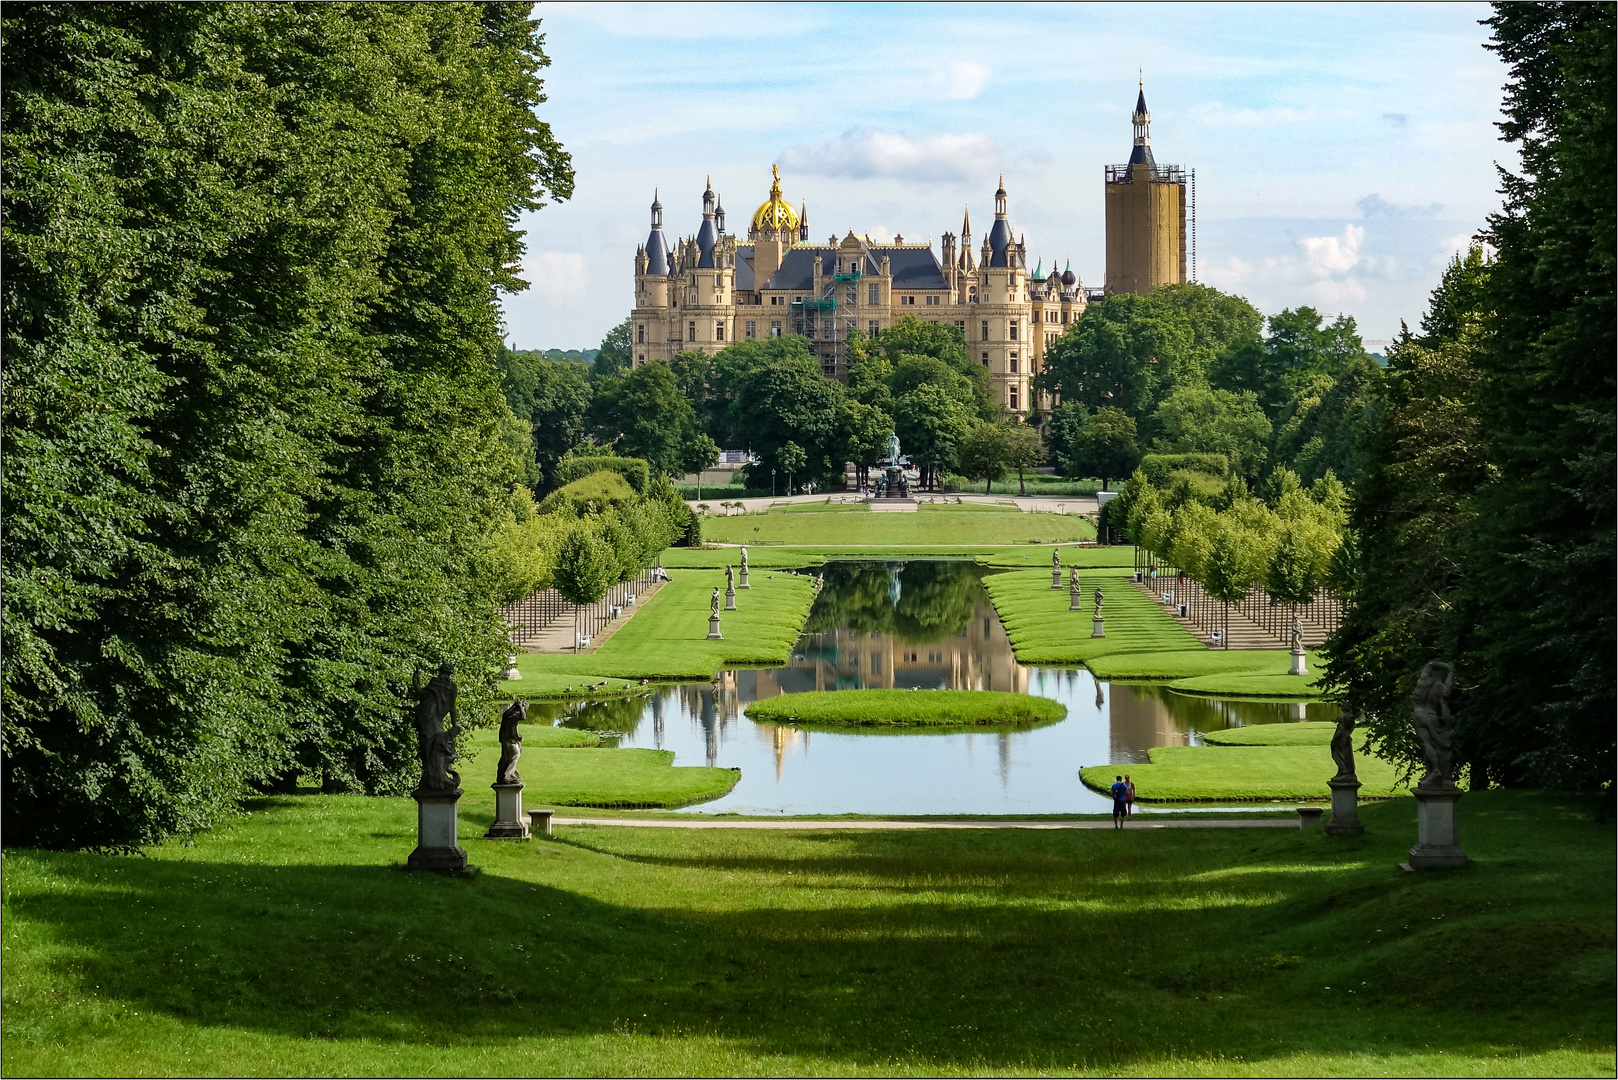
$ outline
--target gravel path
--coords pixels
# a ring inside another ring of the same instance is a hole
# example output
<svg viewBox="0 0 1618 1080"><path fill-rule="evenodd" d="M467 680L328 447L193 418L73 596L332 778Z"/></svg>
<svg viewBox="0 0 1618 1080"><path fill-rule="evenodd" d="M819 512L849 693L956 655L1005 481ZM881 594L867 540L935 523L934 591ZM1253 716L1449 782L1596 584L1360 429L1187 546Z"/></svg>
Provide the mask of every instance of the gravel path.
<svg viewBox="0 0 1618 1080"><path fill-rule="evenodd" d="M761 820L727 821L707 819L642 819L620 818L601 819L554 816L553 825L584 825L653 828L704 829L817 830L821 831L866 830L959 829L993 830L998 829L1065 830L1076 829L1113 829L1111 820L1087 821L949 821L866 820L850 821ZM1300 821L1282 818L1261 819L1167 820L1130 819L1125 829L1173 829L1300 828Z"/></svg>

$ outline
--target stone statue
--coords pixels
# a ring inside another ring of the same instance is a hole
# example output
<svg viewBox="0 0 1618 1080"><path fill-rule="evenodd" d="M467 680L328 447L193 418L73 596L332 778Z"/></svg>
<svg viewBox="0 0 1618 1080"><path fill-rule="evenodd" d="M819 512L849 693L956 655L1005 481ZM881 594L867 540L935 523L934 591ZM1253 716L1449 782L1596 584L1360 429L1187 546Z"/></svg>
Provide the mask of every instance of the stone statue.
<svg viewBox="0 0 1618 1080"><path fill-rule="evenodd" d="M1417 787L1447 787L1453 784L1453 735L1448 697L1454 686L1453 665L1435 661L1425 665L1415 687L1414 721L1416 734L1421 746L1427 770Z"/></svg>
<svg viewBox="0 0 1618 1080"><path fill-rule="evenodd" d="M741 567L744 573L748 570L749 565L748 560L748 551L744 544L740 549L740 561Z"/></svg>
<svg viewBox="0 0 1618 1080"><path fill-rule="evenodd" d="M1102 612L1104 599L1102 591L1098 586L1093 593L1094 600L1095 612L1094 618L1098 619L1102 618Z"/></svg>
<svg viewBox="0 0 1618 1080"><path fill-rule="evenodd" d="M1059 548L1053 548L1053 570L1059 570L1060 566L1060 561Z"/></svg>
<svg viewBox="0 0 1618 1080"><path fill-rule="evenodd" d="M1076 566L1070 570L1070 593L1075 594L1082 592L1077 574Z"/></svg>
<svg viewBox="0 0 1618 1080"><path fill-rule="evenodd" d="M410 696L417 701L414 714L422 766L419 790L423 792L455 791L460 785L460 776L450 767L455 759L455 736L459 716L456 708L457 688L452 678L454 667L446 661L440 665L437 674L423 687L420 682L420 669L413 672ZM447 730L444 726L446 716L452 724Z"/></svg>
<svg viewBox="0 0 1618 1080"><path fill-rule="evenodd" d="M726 587L727 591L734 591L734 574L731 564L726 564Z"/></svg>
<svg viewBox="0 0 1618 1080"><path fill-rule="evenodd" d="M1335 730L1330 743L1330 752L1338 770L1334 779L1340 781L1357 780L1352 744L1353 733L1356 725L1357 717L1353 708L1345 705L1341 707Z"/></svg>
<svg viewBox="0 0 1618 1080"><path fill-rule="evenodd" d="M1304 651L1303 632L1300 618L1294 613L1292 620L1291 631L1291 652L1298 653Z"/></svg>
<svg viewBox="0 0 1618 1080"><path fill-rule="evenodd" d="M895 432L890 432L887 442L887 449L888 461L892 464L897 465L901 454L899 440Z"/></svg>
<svg viewBox="0 0 1618 1080"><path fill-rule="evenodd" d="M498 739L501 747L501 755L497 767L496 784L517 784L523 782L516 766L521 754L522 737L518 725L525 721L529 703L523 699L518 699L502 712Z"/></svg>
<svg viewBox="0 0 1618 1080"><path fill-rule="evenodd" d="M719 615L721 600L719 588L715 587L713 590L710 602L710 618L717 619Z"/></svg>

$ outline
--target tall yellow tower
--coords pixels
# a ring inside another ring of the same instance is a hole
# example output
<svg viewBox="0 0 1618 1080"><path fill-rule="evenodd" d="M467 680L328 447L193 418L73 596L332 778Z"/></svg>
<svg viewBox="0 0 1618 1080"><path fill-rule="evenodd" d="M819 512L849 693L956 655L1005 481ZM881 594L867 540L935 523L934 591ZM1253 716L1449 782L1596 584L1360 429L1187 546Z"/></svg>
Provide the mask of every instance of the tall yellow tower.
<svg viewBox="0 0 1618 1080"><path fill-rule="evenodd" d="M1181 166L1156 164L1150 147L1149 117L1142 83L1133 117L1134 144L1128 164L1105 167L1106 251L1105 292L1147 294L1160 285L1187 282L1187 193L1185 173Z"/></svg>

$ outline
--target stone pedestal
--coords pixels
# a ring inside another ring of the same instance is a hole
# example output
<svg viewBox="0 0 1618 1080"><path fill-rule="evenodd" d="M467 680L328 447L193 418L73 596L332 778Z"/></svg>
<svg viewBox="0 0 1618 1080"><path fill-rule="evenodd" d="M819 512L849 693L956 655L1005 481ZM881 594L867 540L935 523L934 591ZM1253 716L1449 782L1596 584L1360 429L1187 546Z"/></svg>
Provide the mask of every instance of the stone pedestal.
<svg viewBox="0 0 1618 1080"><path fill-rule="evenodd" d="M1306 653L1300 650L1291 652L1291 665L1288 672L1289 675L1307 675L1308 671L1306 663Z"/></svg>
<svg viewBox="0 0 1618 1080"><path fill-rule="evenodd" d="M727 588L725 595L724 611L736 611L736 594L735 590L731 588Z"/></svg>
<svg viewBox="0 0 1618 1080"><path fill-rule="evenodd" d="M1092 638L1105 638L1104 625L1104 619L1101 617L1094 617L1092 621L1093 623Z"/></svg>
<svg viewBox="0 0 1618 1080"><path fill-rule="evenodd" d="M1463 794L1462 790L1451 783L1426 787L1419 785L1412 791L1417 801L1418 821L1418 844L1410 850L1409 861L1401 866L1408 870L1462 867L1469 863L1469 857L1458 844L1456 804Z"/></svg>
<svg viewBox="0 0 1618 1080"><path fill-rule="evenodd" d="M418 845L410 855L407 864L410 869L450 871L462 872L469 870L467 853L457 843L457 810L462 791L457 788L444 791L428 792L419 790L413 793L413 797L418 803Z"/></svg>
<svg viewBox="0 0 1618 1080"><path fill-rule="evenodd" d="M550 809L536 809L528 811L533 831L547 837L553 836L553 817L554 811Z"/></svg>
<svg viewBox="0 0 1618 1080"><path fill-rule="evenodd" d="M517 666L517 657L514 655L508 655L506 667L502 673L501 678L507 680L512 680L521 679L522 675Z"/></svg>
<svg viewBox="0 0 1618 1080"><path fill-rule="evenodd" d="M1070 602L1070 611L1081 611L1084 607L1082 593L1078 592L1072 592Z"/></svg>
<svg viewBox="0 0 1618 1080"><path fill-rule="evenodd" d="M1363 835L1364 827L1357 815L1357 792L1362 785L1355 779L1341 780L1334 778L1327 782L1331 790L1331 816L1325 827L1327 835Z"/></svg>
<svg viewBox="0 0 1618 1080"><path fill-rule="evenodd" d="M1053 567L1053 579L1052 590L1059 590L1063 587L1061 580L1061 570L1059 566Z"/></svg>
<svg viewBox="0 0 1618 1080"><path fill-rule="evenodd" d="M1315 828L1320 822L1324 813L1324 808L1311 806L1307 807L1300 806L1295 809L1300 818L1300 829L1307 830Z"/></svg>
<svg viewBox="0 0 1618 1080"><path fill-rule="evenodd" d="M740 570L737 588L743 590L750 589L748 568L744 565Z"/></svg>
<svg viewBox="0 0 1618 1080"><path fill-rule="evenodd" d="M711 640L722 640L723 636L720 630L720 618L716 615L712 615L709 620L709 631L706 637Z"/></svg>
<svg viewBox="0 0 1618 1080"><path fill-rule="evenodd" d="M522 800L523 782L510 784L498 783L492 785L496 798L496 809L495 820L485 834L485 839L528 839L530 834L528 825L523 821Z"/></svg>

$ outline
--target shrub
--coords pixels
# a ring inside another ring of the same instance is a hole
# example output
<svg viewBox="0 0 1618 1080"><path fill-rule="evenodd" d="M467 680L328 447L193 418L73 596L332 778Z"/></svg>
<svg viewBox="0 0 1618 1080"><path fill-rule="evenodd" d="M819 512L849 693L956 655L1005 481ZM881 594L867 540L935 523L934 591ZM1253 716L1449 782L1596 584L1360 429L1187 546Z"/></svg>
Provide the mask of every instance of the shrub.
<svg viewBox="0 0 1618 1080"><path fill-rule="evenodd" d="M564 486L600 471L609 471L619 473L635 493L645 493L650 479L650 471L647 461L637 458L610 456L569 456L562 459L557 466L557 479Z"/></svg>

